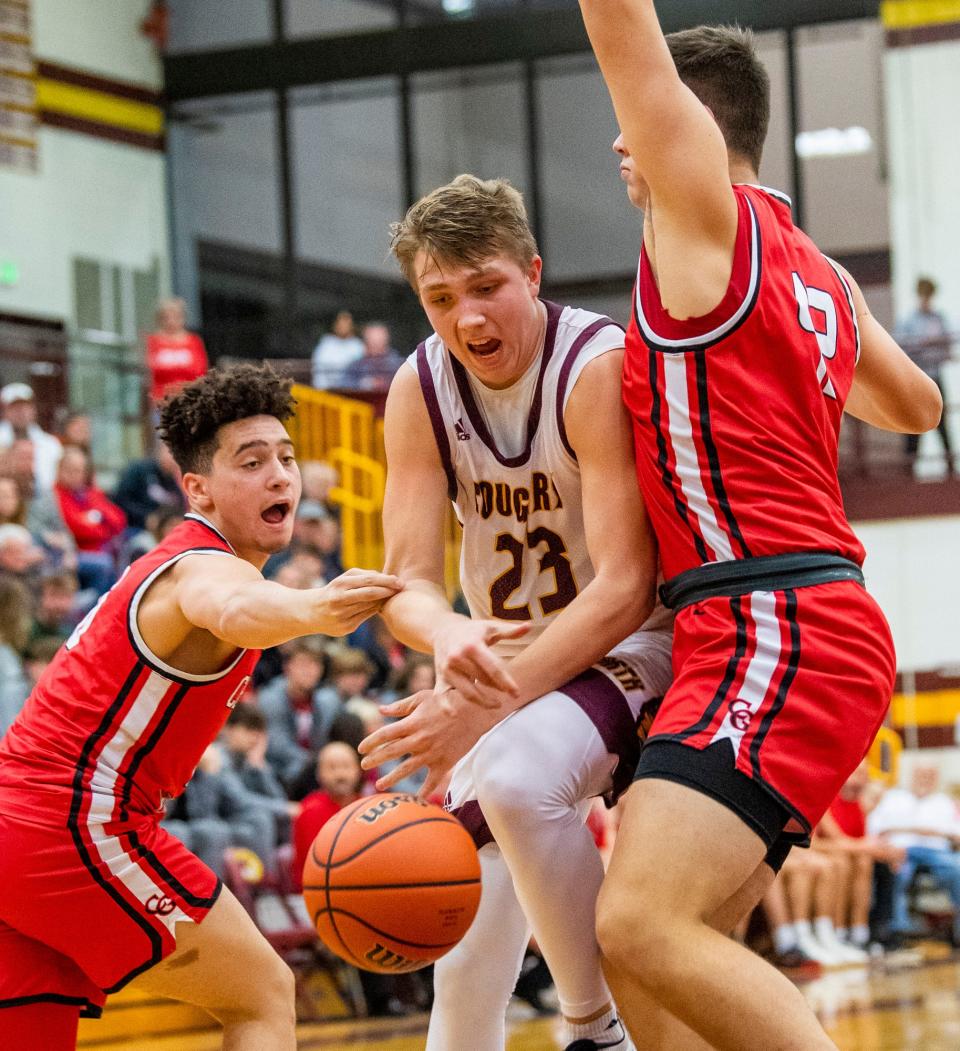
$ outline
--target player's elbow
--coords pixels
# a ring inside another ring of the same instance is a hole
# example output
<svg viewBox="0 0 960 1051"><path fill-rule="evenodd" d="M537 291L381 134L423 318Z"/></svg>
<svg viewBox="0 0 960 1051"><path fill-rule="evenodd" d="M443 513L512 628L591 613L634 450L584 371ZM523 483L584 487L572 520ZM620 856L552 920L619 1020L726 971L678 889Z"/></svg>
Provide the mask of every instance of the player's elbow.
<svg viewBox="0 0 960 1051"><path fill-rule="evenodd" d="M940 423L943 413L944 407L942 394L937 384L930 377L925 377L926 382L923 391L913 402L913 414L912 425L910 433L924 433L937 427Z"/></svg>
<svg viewBox="0 0 960 1051"><path fill-rule="evenodd" d="M604 581L607 591L604 599L609 603L608 607L617 620L617 624L627 635L640 626L652 613L655 603L655 584L648 574L642 572L626 570L621 566L618 571L607 575Z"/></svg>

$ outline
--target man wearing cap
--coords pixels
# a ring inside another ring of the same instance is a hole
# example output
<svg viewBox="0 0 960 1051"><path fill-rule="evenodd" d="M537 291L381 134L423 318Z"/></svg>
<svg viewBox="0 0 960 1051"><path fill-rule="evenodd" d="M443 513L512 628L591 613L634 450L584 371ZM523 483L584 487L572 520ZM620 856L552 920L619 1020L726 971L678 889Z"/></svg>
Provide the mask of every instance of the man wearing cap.
<svg viewBox="0 0 960 1051"><path fill-rule="evenodd" d="M12 382L0 389L0 405L3 411L3 419L0 423L0 450L8 450L16 440L28 440L33 443L34 457L34 483L37 489L44 492L50 492L56 479L57 466L63 450L59 441L52 435L46 432L37 424L34 393L30 386L21 382Z"/></svg>

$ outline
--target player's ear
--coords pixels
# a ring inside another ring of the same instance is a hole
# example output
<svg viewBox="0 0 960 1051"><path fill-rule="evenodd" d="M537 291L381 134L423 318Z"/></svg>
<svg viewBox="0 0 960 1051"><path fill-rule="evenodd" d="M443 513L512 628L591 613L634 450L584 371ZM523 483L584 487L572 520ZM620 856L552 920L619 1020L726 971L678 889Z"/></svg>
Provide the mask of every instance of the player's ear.
<svg viewBox="0 0 960 1051"><path fill-rule="evenodd" d="M213 501L209 492L208 480L204 474L187 472L182 476L182 485L191 508L195 507L201 511L213 509Z"/></svg>
<svg viewBox="0 0 960 1051"><path fill-rule="evenodd" d="M531 261L527 271L527 280L533 294L538 295L541 282L543 261L539 255L535 255Z"/></svg>

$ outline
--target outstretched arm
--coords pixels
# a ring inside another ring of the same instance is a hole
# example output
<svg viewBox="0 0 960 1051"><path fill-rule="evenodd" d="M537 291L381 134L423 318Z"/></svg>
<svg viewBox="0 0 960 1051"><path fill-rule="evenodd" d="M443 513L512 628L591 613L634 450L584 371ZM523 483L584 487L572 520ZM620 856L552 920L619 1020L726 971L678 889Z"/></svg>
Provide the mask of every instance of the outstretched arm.
<svg viewBox="0 0 960 1051"><path fill-rule="evenodd" d="M401 581L393 576L369 570L351 569L323 587L298 590L264 579L257 569L238 557L206 555L185 556L173 569L173 601L179 614L188 624L208 631L217 638L241 648L268 648L307 634L346 635L379 610L384 602L402 587ZM152 619L171 615L159 602L154 610L145 600L139 619L145 639L152 626L154 635L161 634L161 624L151 625Z"/></svg>
<svg viewBox="0 0 960 1051"><path fill-rule="evenodd" d="M926 432L938 426L943 408L942 397L936 383L914 363L872 315L860 288L845 270L844 274L851 289L860 330L861 354L844 410L851 415L881 429L897 432L914 434Z"/></svg>
<svg viewBox="0 0 960 1051"><path fill-rule="evenodd" d="M648 221L644 240L654 263L662 302L671 315L679 319L704 315L720 304L729 282L737 229L737 208L730 181L727 151L723 135L709 111L680 79L659 24L653 0L580 0L585 25L613 102L615 113L634 166L649 188ZM696 268L690 266L691 252L696 254Z"/></svg>

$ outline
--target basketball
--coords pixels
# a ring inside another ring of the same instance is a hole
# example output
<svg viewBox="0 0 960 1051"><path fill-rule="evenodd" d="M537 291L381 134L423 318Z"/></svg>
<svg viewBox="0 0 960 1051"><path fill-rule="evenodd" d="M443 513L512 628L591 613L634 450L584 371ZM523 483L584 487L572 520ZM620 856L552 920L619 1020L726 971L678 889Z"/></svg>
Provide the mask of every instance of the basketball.
<svg viewBox="0 0 960 1051"><path fill-rule="evenodd" d="M333 953L357 967L378 973L397 973L418 970L444 955L463 937L473 920L480 902L481 880L479 859L471 837L456 818L436 806L403 792L368 796L348 806L324 825L313 843L303 869L303 896L320 939Z"/></svg>

